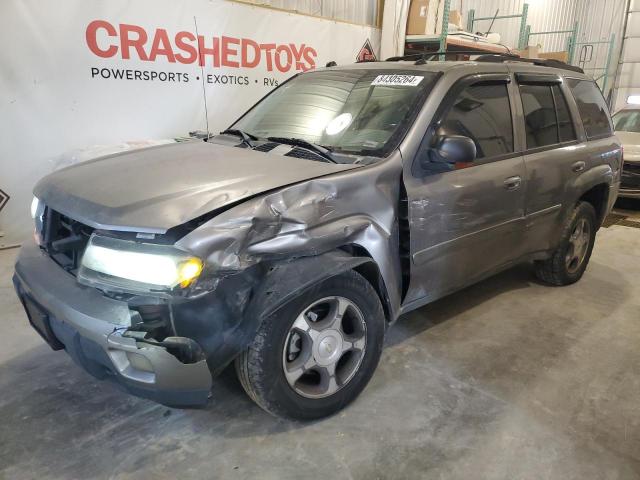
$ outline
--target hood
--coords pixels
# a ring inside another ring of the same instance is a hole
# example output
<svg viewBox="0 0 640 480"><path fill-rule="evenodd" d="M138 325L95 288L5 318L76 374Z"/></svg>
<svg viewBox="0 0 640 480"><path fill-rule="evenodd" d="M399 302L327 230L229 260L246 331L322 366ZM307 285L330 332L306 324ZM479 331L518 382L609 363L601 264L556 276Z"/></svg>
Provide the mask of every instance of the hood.
<svg viewBox="0 0 640 480"><path fill-rule="evenodd" d="M266 191L313 178L354 168L356 165L334 164L302 159L197 141L193 141L150 148L108 156L59 170L41 180L34 189L34 194L52 209L95 228L139 232L160 233L219 208Z"/></svg>
<svg viewBox="0 0 640 480"><path fill-rule="evenodd" d="M616 130L615 134L623 145L624 151L624 161L636 161L640 162L640 133L635 132L617 131Z"/></svg>

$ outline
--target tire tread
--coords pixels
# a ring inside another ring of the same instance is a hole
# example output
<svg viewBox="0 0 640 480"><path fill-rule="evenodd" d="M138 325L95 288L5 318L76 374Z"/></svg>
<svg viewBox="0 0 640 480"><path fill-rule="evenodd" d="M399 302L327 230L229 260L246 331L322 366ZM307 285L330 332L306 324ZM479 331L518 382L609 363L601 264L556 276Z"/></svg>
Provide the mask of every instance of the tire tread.
<svg viewBox="0 0 640 480"><path fill-rule="evenodd" d="M576 206L563 226L560 243L550 258L545 260L541 260L534 262L535 273L538 278L545 283L557 286L562 286L574 283L580 279L589 260L594 241L592 241L584 261L584 267L579 275L575 278L568 277L564 259L564 246L571 234L572 228L577 217L581 214L585 214L590 215L595 221L596 215L595 210L591 204L587 202L581 201ZM596 224L592 222L593 235L595 236Z"/></svg>
<svg viewBox="0 0 640 480"><path fill-rule="evenodd" d="M250 346L239 355L235 362L236 373L243 388L251 399L262 409L275 416L286 418L303 419L304 415L293 413L276 401L270 393L270 385L264 384L267 377L263 364L265 351L269 336L275 321L277 313L263 320L262 324ZM352 269L340 275L345 281L360 289L364 288L368 297L372 299L371 305L374 310L374 314L384 322L384 313L382 305L376 292L366 279ZM382 349L382 340L377 347L379 351L375 353L379 356ZM311 287L312 290L317 287Z"/></svg>

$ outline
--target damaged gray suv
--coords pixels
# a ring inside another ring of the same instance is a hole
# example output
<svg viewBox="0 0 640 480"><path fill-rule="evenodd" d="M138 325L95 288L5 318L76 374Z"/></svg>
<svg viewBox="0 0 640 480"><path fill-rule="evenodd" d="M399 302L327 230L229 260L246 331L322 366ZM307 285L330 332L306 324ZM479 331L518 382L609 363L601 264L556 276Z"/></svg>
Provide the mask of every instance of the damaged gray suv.
<svg viewBox="0 0 640 480"><path fill-rule="evenodd" d="M93 376L114 381L129 392L174 407L206 404L214 377L233 362L244 389L259 406L276 415L299 419L317 419L342 409L365 388L379 361L387 328L401 315L523 261L532 263L540 279L556 286L577 282L587 266L598 228L616 198L621 172L622 153L604 99L593 81L573 68L526 63L500 57L482 57L473 62L396 61L327 68L299 74L266 96L226 131L209 138L108 156L57 171L39 182L34 191L35 242L22 248L15 269L14 284L32 325L53 349L63 349Z"/></svg>

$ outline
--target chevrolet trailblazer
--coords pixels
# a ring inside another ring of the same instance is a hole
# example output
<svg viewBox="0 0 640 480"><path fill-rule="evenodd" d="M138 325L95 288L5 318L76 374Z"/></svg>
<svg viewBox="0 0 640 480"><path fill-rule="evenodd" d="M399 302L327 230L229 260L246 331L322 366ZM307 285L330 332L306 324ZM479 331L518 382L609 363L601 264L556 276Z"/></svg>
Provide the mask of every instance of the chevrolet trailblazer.
<svg viewBox="0 0 640 480"><path fill-rule="evenodd" d="M246 393L267 412L295 419L314 419L339 411L364 389L380 360L385 331L400 315L521 262L531 262L539 279L555 286L578 282L587 267L597 231L615 201L621 176L622 151L602 95L592 79L564 64L539 65L510 58L488 56L469 62L392 61L325 68L298 74L270 93L221 134L207 138L112 155L59 170L41 180L34 189L35 242L23 246L15 267L14 285L32 325L53 349L64 349L80 365L97 378L113 380L130 393L175 407L206 404L212 385L212 378L233 362Z"/></svg>

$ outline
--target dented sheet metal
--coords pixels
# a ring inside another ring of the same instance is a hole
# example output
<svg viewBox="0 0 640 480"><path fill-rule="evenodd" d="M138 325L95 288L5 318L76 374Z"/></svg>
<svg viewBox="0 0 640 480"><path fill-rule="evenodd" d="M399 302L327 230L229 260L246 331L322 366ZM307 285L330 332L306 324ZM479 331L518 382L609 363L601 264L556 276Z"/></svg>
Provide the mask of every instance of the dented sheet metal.
<svg viewBox="0 0 640 480"><path fill-rule="evenodd" d="M233 274L265 260L287 259L316 255L347 246L356 246L365 250L377 264L388 292L392 312L398 312L400 301L400 269L398 253L398 237L397 214L401 168L400 156L398 152L385 162L311 180L283 188L249 200L216 216L180 240L177 244L204 258L214 271L221 275Z"/></svg>

